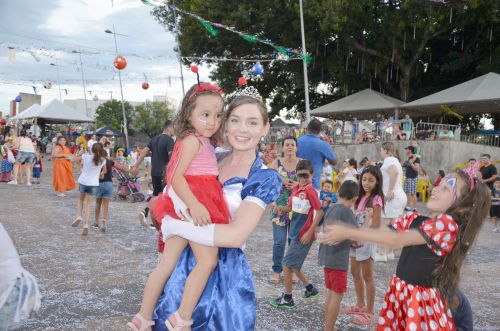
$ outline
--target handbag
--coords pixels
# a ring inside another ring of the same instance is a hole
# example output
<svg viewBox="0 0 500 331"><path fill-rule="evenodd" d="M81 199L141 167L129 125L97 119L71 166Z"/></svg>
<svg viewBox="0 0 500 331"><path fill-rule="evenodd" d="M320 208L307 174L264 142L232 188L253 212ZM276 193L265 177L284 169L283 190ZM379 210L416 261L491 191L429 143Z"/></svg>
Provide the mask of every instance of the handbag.
<svg viewBox="0 0 500 331"><path fill-rule="evenodd" d="M7 159L9 163L15 163L15 158L11 150L7 148Z"/></svg>

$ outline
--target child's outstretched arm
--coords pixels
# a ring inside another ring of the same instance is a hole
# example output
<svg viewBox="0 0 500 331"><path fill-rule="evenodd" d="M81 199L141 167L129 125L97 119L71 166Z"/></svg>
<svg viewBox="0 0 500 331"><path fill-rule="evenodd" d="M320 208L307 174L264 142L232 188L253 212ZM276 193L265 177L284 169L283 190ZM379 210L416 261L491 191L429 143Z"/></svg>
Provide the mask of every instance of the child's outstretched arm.
<svg viewBox="0 0 500 331"><path fill-rule="evenodd" d="M189 186L184 176L185 173L189 165L193 159L200 150L201 146L199 140L191 135L186 137L182 140L183 148L177 167L174 171L171 184L175 192L178 196L186 205L189 209L191 217L196 225L206 225L211 224L210 215L206 207L201 204L194 195Z"/></svg>
<svg viewBox="0 0 500 331"><path fill-rule="evenodd" d="M356 228L343 225L335 224L333 225L326 225L325 230L322 234L318 234L318 242L325 244L332 245L347 239L358 241L365 241L396 247L400 247L426 244L426 241L420 232L412 229L405 232L396 232L384 227L376 229L370 228Z"/></svg>

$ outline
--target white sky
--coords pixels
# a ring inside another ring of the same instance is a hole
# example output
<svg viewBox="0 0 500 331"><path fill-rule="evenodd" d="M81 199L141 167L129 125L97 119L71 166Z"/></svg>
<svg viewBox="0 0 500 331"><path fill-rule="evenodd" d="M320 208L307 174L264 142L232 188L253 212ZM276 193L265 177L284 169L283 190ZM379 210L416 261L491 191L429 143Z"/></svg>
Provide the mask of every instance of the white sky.
<svg viewBox="0 0 500 331"><path fill-rule="evenodd" d="M118 50L127 58L128 66L122 73L125 100L140 101L153 98L153 95L165 95L180 100L182 96L179 65L174 51L175 41L174 35L168 32L150 15L151 7L145 5L138 0L113 0L113 8L111 0L0 0L0 111L8 114L10 100L14 99L20 92L33 93L32 85L36 85L37 93L42 95L42 103L46 103L55 98L59 98L57 68L49 64L58 62L63 99L72 99L83 98L82 76L79 68L79 56L71 51L81 49L88 99L96 95L101 99L108 99L112 90L114 99L119 97L118 73L113 73L112 64L115 56L113 36L103 32L114 24L116 32L127 35L127 37L117 36ZM196 76L184 68L185 83L186 89L196 81ZM11 65L8 60L8 47L14 47L16 63ZM142 90L141 85L144 80L143 73L148 76L150 86L149 90ZM201 78L206 80L209 74L208 69L200 70ZM43 89L43 81L52 81L52 89ZM28 50L32 50L39 61L38 63ZM167 80L171 76L171 87ZM63 90L68 89L68 96Z"/></svg>

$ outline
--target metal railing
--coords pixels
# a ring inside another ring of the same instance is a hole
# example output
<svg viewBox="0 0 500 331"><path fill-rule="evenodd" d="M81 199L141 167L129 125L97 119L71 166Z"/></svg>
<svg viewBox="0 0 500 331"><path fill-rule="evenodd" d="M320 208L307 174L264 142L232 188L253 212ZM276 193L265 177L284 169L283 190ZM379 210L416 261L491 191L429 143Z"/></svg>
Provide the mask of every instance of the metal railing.
<svg viewBox="0 0 500 331"><path fill-rule="evenodd" d="M485 145L495 147L500 147L500 135L498 134L486 134L482 135L461 135L460 137L460 141L470 143Z"/></svg>
<svg viewBox="0 0 500 331"><path fill-rule="evenodd" d="M453 133L453 138L449 137L449 139L454 140L459 140L461 132L460 126L456 125L419 122L415 126L413 134L414 137L419 140L436 140L440 138L440 134L447 130Z"/></svg>

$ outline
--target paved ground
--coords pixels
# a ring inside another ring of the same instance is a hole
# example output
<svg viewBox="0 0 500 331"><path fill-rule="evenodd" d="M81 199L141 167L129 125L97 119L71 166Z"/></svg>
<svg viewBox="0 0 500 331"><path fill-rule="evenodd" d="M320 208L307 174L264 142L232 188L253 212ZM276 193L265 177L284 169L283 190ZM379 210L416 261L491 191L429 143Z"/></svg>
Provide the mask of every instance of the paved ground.
<svg viewBox="0 0 500 331"><path fill-rule="evenodd" d="M136 212L143 205L124 202L113 202L111 206L108 234L93 231L84 239L80 234L80 230L69 226L75 215L78 193L74 191L64 198L57 197L52 191L50 165L45 161L42 184L29 187L25 185L14 187L0 183L1 221L16 241L23 264L38 279L42 289L43 298L41 311L26 323L22 330L124 330L127 321L138 309L146 277L156 263L155 232L138 226ZM248 242L247 253L254 274L258 304L256 330L321 330L323 295L314 301L306 303L299 299L297 309L286 312L269 307L268 300L281 293L281 288L267 283L271 264L272 228L269 221L263 220ZM486 224L463 269L461 286L470 299L474 312L475 330L500 330L498 307L500 300L500 234L491 233L492 225ZM395 271L396 261L386 263L377 263L375 269L377 284L377 308L379 308L391 274ZM322 270L317 266L316 257L317 247L314 248L304 267L313 282L323 289ZM340 320L340 330L360 330L352 325L345 315ZM349 279L349 289L344 302L351 305L354 301L352 283ZM302 290L298 285L294 292L298 298Z"/></svg>

